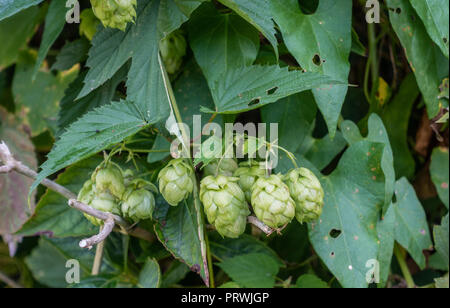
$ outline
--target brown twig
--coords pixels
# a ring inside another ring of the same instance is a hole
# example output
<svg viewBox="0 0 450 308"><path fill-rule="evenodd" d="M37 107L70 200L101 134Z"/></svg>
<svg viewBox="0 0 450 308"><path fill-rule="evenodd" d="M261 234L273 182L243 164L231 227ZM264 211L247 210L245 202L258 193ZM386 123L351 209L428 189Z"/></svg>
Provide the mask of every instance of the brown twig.
<svg viewBox="0 0 450 308"><path fill-rule="evenodd" d="M10 278L5 274L1 272L0 273L0 281L5 283L7 285L12 288L24 288L24 287L15 281Z"/></svg>
<svg viewBox="0 0 450 308"><path fill-rule="evenodd" d="M275 230L266 225L257 218L254 216L249 216L247 219L249 223L255 226L265 233L268 236L270 236Z"/></svg>
<svg viewBox="0 0 450 308"><path fill-rule="evenodd" d="M86 239L81 240L79 244L80 248L86 248L90 249L95 245L103 242L110 234L112 232L115 225L115 221L111 214L105 221L103 226L98 234Z"/></svg>

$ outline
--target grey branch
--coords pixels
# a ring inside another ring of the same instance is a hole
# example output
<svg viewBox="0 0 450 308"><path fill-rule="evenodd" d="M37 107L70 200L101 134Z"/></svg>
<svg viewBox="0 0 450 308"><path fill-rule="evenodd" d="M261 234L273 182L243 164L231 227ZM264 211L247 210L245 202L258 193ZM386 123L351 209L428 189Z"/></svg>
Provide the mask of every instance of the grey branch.
<svg viewBox="0 0 450 308"><path fill-rule="evenodd" d="M99 234L93 236L89 238L81 240L79 244L80 248L86 248L91 249L93 246L102 242L106 239L113 230L115 223L114 217L111 214L104 222L104 224L99 233Z"/></svg>
<svg viewBox="0 0 450 308"><path fill-rule="evenodd" d="M18 283L10 278L5 274L1 272L0 273L0 281L5 283L7 285L12 288L23 288L23 286Z"/></svg>
<svg viewBox="0 0 450 308"><path fill-rule="evenodd" d="M265 224L257 218L254 216L249 216L247 220L248 220L249 223L255 226L265 233L268 236L272 234L272 233L276 231Z"/></svg>

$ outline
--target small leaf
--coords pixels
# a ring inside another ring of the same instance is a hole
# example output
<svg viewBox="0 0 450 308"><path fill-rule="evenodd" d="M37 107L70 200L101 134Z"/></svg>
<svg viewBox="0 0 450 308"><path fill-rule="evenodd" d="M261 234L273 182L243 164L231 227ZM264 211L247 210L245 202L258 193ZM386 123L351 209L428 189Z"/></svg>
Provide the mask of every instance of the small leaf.
<svg viewBox="0 0 450 308"><path fill-rule="evenodd" d="M310 274L306 274L299 277L296 283L296 288L316 288L314 289L321 288L329 288L326 282L325 282L316 276Z"/></svg>
<svg viewBox="0 0 450 308"><path fill-rule="evenodd" d="M0 21L21 11L31 6L37 5L38 4L42 2L44 0L0 0Z"/></svg>
<svg viewBox="0 0 450 308"><path fill-rule="evenodd" d="M90 46L89 41L83 38L71 42L67 42L62 48L58 55L56 57L56 62L52 65L51 70L55 70L60 71L67 70L71 68L76 64L86 60L87 56L87 52L89 51Z"/></svg>
<svg viewBox="0 0 450 308"><path fill-rule="evenodd" d="M430 171L432 180L438 192L439 197L448 210L449 208L449 172L448 174L449 166L449 153L447 148L437 148L433 150L431 160Z"/></svg>
<svg viewBox="0 0 450 308"><path fill-rule="evenodd" d="M159 288L161 281L161 274L159 265L157 261L149 258L146 262L144 266L139 275L139 279L138 286L141 288Z"/></svg>

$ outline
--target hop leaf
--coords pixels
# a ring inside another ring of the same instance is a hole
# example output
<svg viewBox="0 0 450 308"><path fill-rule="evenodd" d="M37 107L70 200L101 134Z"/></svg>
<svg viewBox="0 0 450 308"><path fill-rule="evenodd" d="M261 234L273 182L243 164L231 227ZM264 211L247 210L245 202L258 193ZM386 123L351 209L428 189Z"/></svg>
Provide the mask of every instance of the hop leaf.
<svg viewBox="0 0 450 308"><path fill-rule="evenodd" d="M185 162L181 157L180 159L171 160L167 166L161 170L158 176L159 186L160 191L163 196L168 203L173 206L177 205L188 197L191 192L192 194L193 186L192 175L193 171L190 165Z"/></svg>
<svg viewBox="0 0 450 308"><path fill-rule="evenodd" d="M283 183L280 175L272 175L269 177L260 177L255 183L252 188L251 202L255 213L258 218L267 225L273 228L278 228L290 222L295 217L295 204L290 195L288 186Z"/></svg>
<svg viewBox="0 0 450 308"><path fill-rule="evenodd" d="M232 176L235 171L238 167L238 165L235 159L229 158L224 158L220 159L216 159L212 161L207 165L204 168L204 176L218 176L216 175Z"/></svg>
<svg viewBox="0 0 450 308"><path fill-rule="evenodd" d="M258 178L265 175L265 171L260 165L260 163L256 162L245 162L240 164L240 167L235 171L233 176L239 177L239 184L243 191L244 191L247 202L251 202L252 187Z"/></svg>
<svg viewBox="0 0 450 308"><path fill-rule="evenodd" d="M136 15L135 7L137 4L136 0L91 0L92 10L93 8L94 13L100 20L105 27L116 28L125 31L128 22L133 22Z"/></svg>
<svg viewBox="0 0 450 308"><path fill-rule="evenodd" d="M210 223L214 225L217 231L223 236L234 238L239 237L245 230L247 217L250 213L246 202L244 193L237 183L238 178L228 177L221 175L216 177L210 176L205 177L201 182L200 191L200 199L203 203L205 212Z"/></svg>
<svg viewBox="0 0 450 308"><path fill-rule="evenodd" d="M134 190L130 188L125 195L125 197L121 207L123 215L131 219L136 222L140 220L151 219L155 206L155 199L152 193L145 189L140 189Z"/></svg>
<svg viewBox="0 0 450 308"><path fill-rule="evenodd" d="M175 31L160 41L159 46L161 53L161 55L167 71L170 75L176 73L179 69L182 63L183 58L186 54L187 43L183 35L179 31Z"/></svg>
<svg viewBox="0 0 450 308"><path fill-rule="evenodd" d="M300 223L307 222L311 222L317 220L321 215L324 203L324 191L317 177L309 170L305 168L299 168L290 171L284 178L285 183L289 186L290 193L296 204L296 218Z"/></svg>

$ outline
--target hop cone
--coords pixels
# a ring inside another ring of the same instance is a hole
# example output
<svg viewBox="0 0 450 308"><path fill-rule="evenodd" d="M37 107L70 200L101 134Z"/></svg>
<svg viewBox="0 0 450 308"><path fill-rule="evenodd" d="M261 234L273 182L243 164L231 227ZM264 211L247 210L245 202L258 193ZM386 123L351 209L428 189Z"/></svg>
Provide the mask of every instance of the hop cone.
<svg viewBox="0 0 450 308"><path fill-rule="evenodd" d="M169 74L173 74L178 71L182 63L183 58L186 54L187 43L183 35L178 31L176 31L161 40L159 46L161 53L162 58L164 62L166 69Z"/></svg>
<svg viewBox="0 0 450 308"><path fill-rule="evenodd" d="M94 13L100 20L105 27L116 28L125 31L128 22L133 22L136 15L135 7L137 4L137 0L91 0L92 10L93 8Z"/></svg>
<svg viewBox="0 0 450 308"><path fill-rule="evenodd" d="M290 171L284 178L285 183L288 185L291 195L295 202L296 206L296 218L300 223L307 222L311 222L318 219L321 215L324 203L323 200L324 196L324 192L318 179L311 171L305 168L299 168Z"/></svg>
<svg viewBox="0 0 450 308"><path fill-rule="evenodd" d="M232 176L234 172L238 169L238 165L235 159L229 158L224 158L222 159L216 159L214 160L204 167L204 176L218 176L216 175Z"/></svg>
<svg viewBox="0 0 450 308"><path fill-rule="evenodd" d="M200 192L200 199L202 202L209 222L214 225L217 231L223 236L234 238L239 237L245 230L247 217L250 213L246 202L244 193L237 183L239 179L220 175L216 177L210 176L206 177L201 181Z"/></svg>
<svg viewBox="0 0 450 308"><path fill-rule="evenodd" d="M81 22L79 27L79 31L80 35L84 35L91 42L97 30L97 26L98 26L100 22L96 17L94 14L93 10L89 9L86 9L81 12L80 19L81 17Z"/></svg>
<svg viewBox="0 0 450 308"><path fill-rule="evenodd" d="M122 213L126 217L131 218L134 222L147 219L151 219L155 206L155 199L152 193L145 189L136 189L138 190L129 189L125 195L125 197L121 207Z"/></svg>
<svg viewBox="0 0 450 308"><path fill-rule="evenodd" d="M239 177L239 184L243 191L244 191L247 202L251 203L251 198L252 188L254 184L259 177L265 176L265 171L258 162L245 162L240 164L240 167L235 171L233 176Z"/></svg>
<svg viewBox="0 0 450 308"><path fill-rule="evenodd" d="M255 213L258 218L267 225L273 228L278 228L290 222L295 217L295 204L290 195L289 190L287 185L283 183L280 175L272 175L269 177L260 177L255 183L252 188L251 202Z"/></svg>
<svg viewBox="0 0 450 308"><path fill-rule="evenodd" d="M95 171L92 176L92 180L95 185L97 193L103 193L107 192L114 196L118 199L121 199L125 191L125 187L124 178L121 169L113 163L109 163L105 168L100 168Z"/></svg>
<svg viewBox="0 0 450 308"><path fill-rule="evenodd" d="M167 166L161 170L158 176L159 185L159 189L161 193L165 199L170 205L175 206L187 198L192 191L194 183L193 182L191 176L193 172L191 166L186 163L183 158L171 160Z"/></svg>

